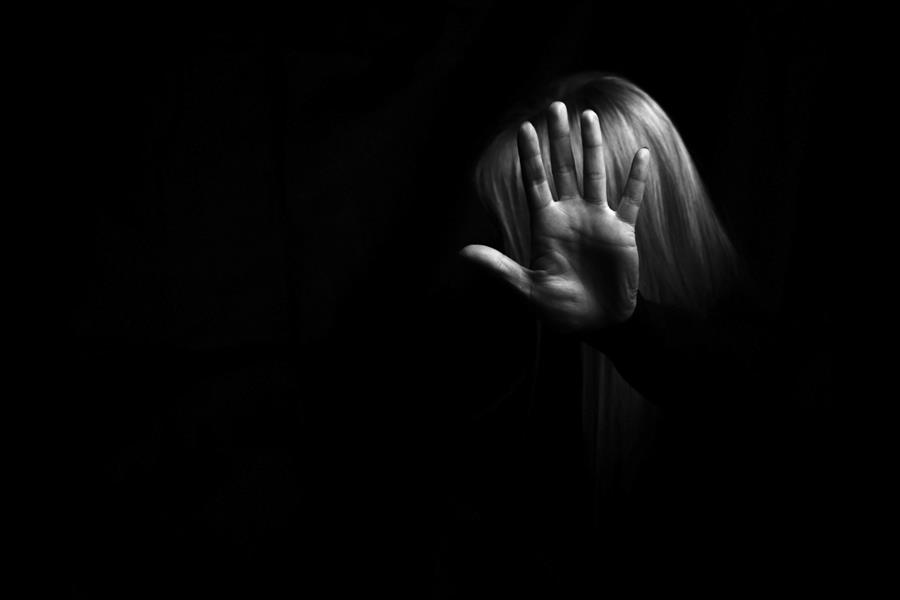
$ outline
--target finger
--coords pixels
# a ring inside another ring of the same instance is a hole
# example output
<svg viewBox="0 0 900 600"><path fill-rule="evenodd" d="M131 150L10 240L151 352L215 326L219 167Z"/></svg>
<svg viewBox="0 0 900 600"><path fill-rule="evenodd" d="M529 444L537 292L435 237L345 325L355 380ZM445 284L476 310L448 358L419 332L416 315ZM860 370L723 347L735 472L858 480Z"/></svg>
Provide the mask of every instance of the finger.
<svg viewBox="0 0 900 600"><path fill-rule="evenodd" d="M545 172L537 133L533 126L530 122L526 122L519 128L517 141L519 156L522 169L523 184L532 209L536 210L546 207L554 201Z"/></svg>
<svg viewBox="0 0 900 600"><path fill-rule="evenodd" d="M554 102L550 105L548 123L552 170L559 200L578 197L579 193L577 183L574 158L571 145L570 134L570 128L566 106L561 102Z"/></svg>
<svg viewBox="0 0 900 600"><path fill-rule="evenodd" d="M599 119L596 113L590 109L582 112L581 119L582 141L584 158L583 175L584 194L586 201L603 205L607 205L606 169L602 136Z"/></svg>
<svg viewBox="0 0 900 600"><path fill-rule="evenodd" d="M531 297L531 279L529 275L529 271L510 258L493 248L482 245L469 245L460 250L460 255L487 269L493 275L506 283L526 297Z"/></svg>
<svg viewBox="0 0 900 600"><path fill-rule="evenodd" d="M648 148L642 148L635 154L624 193L617 209L617 215L620 219L633 225L635 224L643 198L645 186L649 171L650 154Z"/></svg>

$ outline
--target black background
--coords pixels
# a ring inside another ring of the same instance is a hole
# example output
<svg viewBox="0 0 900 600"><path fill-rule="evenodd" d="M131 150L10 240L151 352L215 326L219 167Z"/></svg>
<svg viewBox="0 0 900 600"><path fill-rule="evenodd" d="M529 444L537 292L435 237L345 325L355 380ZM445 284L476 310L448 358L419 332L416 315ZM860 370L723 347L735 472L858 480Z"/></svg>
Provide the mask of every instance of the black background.
<svg viewBox="0 0 900 600"><path fill-rule="evenodd" d="M770 501L766 535L709 570L737 564L728 585L739 588L787 574L795 585L830 584L849 558L862 478L847 449L860 438L840 374L845 370L845 276L855 259L835 231L835 215L847 213L851 161L836 148L859 148L845 118L855 85L838 75L854 68L861 52L848 34L854 18L798 6L741 4L713 10L580 4L533 10L494 3L447 2L420 9L333 7L238 25L179 15L107 14L52 32L54 65L46 73L54 113L64 123L53 146L66 195L53 204L59 227L48 234L60 241L49 276L61 291L51 304L66 322L54 350L55 416L61 417L55 461L63 467L58 489L63 579L84 597L287 595L348 597L377 590L409 597L521 597L536 576L498 557L494 575L464 574L447 548L458 541L467 442L466 415L496 384L479 380L485 369L472 363L496 349L499 373L511 359L484 340L447 336L456 314L444 291L460 270L455 253L467 239L465 223L474 213L469 177L474 160L508 106L549 78L584 69L618 72L644 88L667 110L686 140L718 210L773 310L814 324L815 348L760 406L779 422L780 454L760 462L755 482ZM690 583L714 581L713 574L676 556L651 559L629 546L629 576L656 581L664 563ZM611 566L579 565L602 593L623 582Z"/></svg>

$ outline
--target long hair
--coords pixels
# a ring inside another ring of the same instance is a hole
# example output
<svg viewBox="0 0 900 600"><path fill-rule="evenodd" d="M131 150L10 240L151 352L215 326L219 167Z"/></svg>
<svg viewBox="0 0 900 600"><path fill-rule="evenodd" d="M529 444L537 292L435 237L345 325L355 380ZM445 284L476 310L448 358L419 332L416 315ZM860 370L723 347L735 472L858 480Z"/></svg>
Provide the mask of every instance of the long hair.
<svg viewBox="0 0 900 600"><path fill-rule="evenodd" d="M616 209L635 152L644 145L651 151L650 170L636 227L636 237L640 261L640 291L644 298L701 314L710 308L736 276L735 252L711 205L701 180L680 135L667 115L647 93L625 79L608 74L591 72L574 75L554 83L532 103L516 108L509 116L506 126L484 150L475 167L475 189L500 229L505 253L522 265L530 266L530 219L517 150L516 129L523 120L530 120L537 130L551 190L555 191L550 160L546 107L554 100L564 101L569 114L578 185L582 186L581 112L590 108L598 115L602 131L607 174L607 193L611 209ZM613 499L630 494L656 429L660 409L646 402L619 374L610 360L592 347L582 345L582 394L583 426L588 467L592 471L597 499Z"/></svg>

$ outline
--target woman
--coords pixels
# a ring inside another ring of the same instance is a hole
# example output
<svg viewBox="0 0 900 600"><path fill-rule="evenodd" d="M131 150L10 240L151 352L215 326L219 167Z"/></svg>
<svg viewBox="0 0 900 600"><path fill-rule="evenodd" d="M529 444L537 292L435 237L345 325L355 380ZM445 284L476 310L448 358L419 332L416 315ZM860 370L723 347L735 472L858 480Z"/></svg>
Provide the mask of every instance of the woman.
<svg viewBox="0 0 900 600"><path fill-rule="evenodd" d="M659 410L654 404L670 404L688 393L695 399L716 393L716 378L696 377L699 365L714 366L723 377L742 361L729 354L728 341L715 326L714 309L736 282L736 254L715 213L688 152L672 122L656 102L634 84L603 72L571 76L551 86L547 94L512 114L511 125L494 138L476 165L477 193L500 228L503 251L482 245L468 245L461 253L506 283L554 330L581 339L581 402L587 463L593 475L594 508L604 499L627 498L640 474L657 427Z"/></svg>
<svg viewBox="0 0 900 600"><path fill-rule="evenodd" d="M635 584L657 582L665 589L676 575L696 582L746 569L736 580L755 574L790 518L783 515L782 490L772 473L795 473L782 464L792 431L786 408L797 351L806 348L793 325L759 313L739 261L678 132L659 105L629 81L601 73L586 73L563 79L529 105L517 110L479 158L474 172L477 192L496 226L495 244L466 246L460 254L503 283L539 318L532 362L519 352L526 337L509 337L529 328L504 299L497 303L485 284L476 289L474 305L494 318L469 337L466 370L481 369L501 400L472 420L473 458L461 469L473 483L465 492L469 508L454 561L464 565L473 548L482 553L471 568L479 581L505 582L521 577L523 597L581 597L552 591L563 581L573 590L596 590L600 580L633 593ZM517 376L511 391L492 383L492 377L511 381ZM511 355L519 371L508 369Z"/></svg>

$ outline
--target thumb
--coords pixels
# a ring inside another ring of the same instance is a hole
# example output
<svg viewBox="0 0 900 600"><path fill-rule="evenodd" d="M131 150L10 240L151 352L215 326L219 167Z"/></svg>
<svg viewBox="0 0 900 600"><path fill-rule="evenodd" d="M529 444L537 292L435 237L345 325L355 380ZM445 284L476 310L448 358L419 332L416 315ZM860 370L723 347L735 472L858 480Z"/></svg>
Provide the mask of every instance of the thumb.
<svg viewBox="0 0 900 600"><path fill-rule="evenodd" d="M460 250L460 255L485 269L495 277L505 282L526 297L530 296L531 290L531 280L529 271L510 258L493 248L482 245L469 245Z"/></svg>

